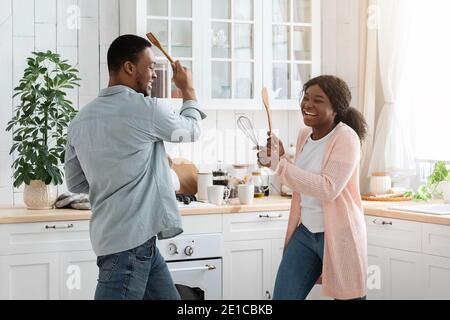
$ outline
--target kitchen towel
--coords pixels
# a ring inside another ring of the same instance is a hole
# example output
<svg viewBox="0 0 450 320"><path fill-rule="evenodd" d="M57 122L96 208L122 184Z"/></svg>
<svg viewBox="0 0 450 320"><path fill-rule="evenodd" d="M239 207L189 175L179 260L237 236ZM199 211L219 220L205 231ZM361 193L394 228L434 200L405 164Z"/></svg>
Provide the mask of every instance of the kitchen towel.
<svg viewBox="0 0 450 320"><path fill-rule="evenodd" d="M89 199L87 194L64 193L58 197L55 205L57 209L66 208L70 208L78 210L90 210L91 206L89 202Z"/></svg>

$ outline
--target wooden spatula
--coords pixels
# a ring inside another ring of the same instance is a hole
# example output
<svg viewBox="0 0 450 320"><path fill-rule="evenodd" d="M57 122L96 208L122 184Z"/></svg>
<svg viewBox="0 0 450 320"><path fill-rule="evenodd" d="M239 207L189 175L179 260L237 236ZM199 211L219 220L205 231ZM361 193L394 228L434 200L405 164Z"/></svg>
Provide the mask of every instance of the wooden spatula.
<svg viewBox="0 0 450 320"><path fill-rule="evenodd" d="M269 98L268 89L265 87L263 87L262 92L262 98L263 102L267 115L269 125L269 129L270 137L272 134L272 125L271 114L269 106Z"/></svg>
<svg viewBox="0 0 450 320"><path fill-rule="evenodd" d="M153 34L153 33L150 32L146 35L152 44L153 44L158 48L161 50L161 51L172 64L174 63L174 61L173 59L166 51L162 46L159 41Z"/></svg>

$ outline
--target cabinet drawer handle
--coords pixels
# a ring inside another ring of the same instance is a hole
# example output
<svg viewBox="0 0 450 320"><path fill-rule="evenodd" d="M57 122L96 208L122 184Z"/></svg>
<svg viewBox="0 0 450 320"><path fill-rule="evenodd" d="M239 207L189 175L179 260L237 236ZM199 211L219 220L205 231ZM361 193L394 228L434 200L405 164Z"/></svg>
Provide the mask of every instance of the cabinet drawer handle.
<svg viewBox="0 0 450 320"><path fill-rule="evenodd" d="M74 228L74 225L73 224L69 224L64 226L59 226L53 225L51 226L47 225L46 224L45 229L49 230L47 229L55 229L53 230L62 229L70 229Z"/></svg>
<svg viewBox="0 0 450 320"><path fill-rule="evenodd" d="M185 268L169 269L170 272L175 272L192 271L212 271L217 269L218 268L214 265L204 265L206 266L199 267Z"/></svg>
<svg viewBox="0 0 450 320"><path fill-rule="evenodd" d="M283 214L273 215L266 214L264 215L260 214L259 217L259 218L264 219L262 218L271 219L275 219L282 218L283 216Z"/></svg>
<svg viewBox="0 0 450 320"><path fill-rule="evenodd" d="M393 224L393 222L383 221L385 220L381 221L379 219L375 219L374 221L373 219L373 223L379 225L388 225L392 226Z"/></svg>

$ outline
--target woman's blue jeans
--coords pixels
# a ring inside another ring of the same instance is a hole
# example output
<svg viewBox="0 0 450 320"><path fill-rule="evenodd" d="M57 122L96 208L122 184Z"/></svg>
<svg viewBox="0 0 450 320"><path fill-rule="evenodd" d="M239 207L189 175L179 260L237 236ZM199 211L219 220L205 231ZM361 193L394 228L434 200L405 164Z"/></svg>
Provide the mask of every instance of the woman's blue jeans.
<svg viewBox="0 0 450 320"><path fill-rule="evenodd" d="M97 257L97 264L99 268L99 276L95 296L95 300L179 300L180 296L174 284L166 263L156 246L156 238L155 236L142 245L136 248L115 254Z"/></svg>
<svg viewBox="0 0 450 320"><path fill-rule="evenodd" d="M273 300L305 300L322 273L324 242L324 233L312 233L302 224L297 228L285 251L277 275L275 286ZM365 297L356 299L359 300L365 300Z"/></svg>

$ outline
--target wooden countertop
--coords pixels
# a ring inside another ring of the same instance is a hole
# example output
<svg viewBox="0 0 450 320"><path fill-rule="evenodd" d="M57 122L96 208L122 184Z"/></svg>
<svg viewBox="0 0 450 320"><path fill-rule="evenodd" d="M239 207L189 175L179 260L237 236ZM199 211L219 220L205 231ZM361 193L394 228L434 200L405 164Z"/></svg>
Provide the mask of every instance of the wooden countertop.
<svg viewBox="0 0 450 320"><path fill-rule="evenodd" d="M365 215L396 219L413 221L426 223L442 225L450 225L450 215L437 215L421 213L409 212L402 211L391 209L394 207L400 206L415 205L419 205L422 203L410 202L377 202L363 201L363 204ZM439 204L443 201L435 201L428 204Z"/></svg>
<svg viewBox="0 0 450 320"><path fill-rule="evenodd" d="M50 210L28 210L25 208L14 208L0 207L0 224L28 223L39 222L89 220L92 212L88 211L66 209ZM232 200L231 204L227 206L220 206L204 208L181 208L180 212L183 216L227 213L232 214L255 212L282 211L287 211L290 207L290 198L273 196L268 198L260 199L255 199L253 205L240 205L237 199ZM375 202L363 201L365 215L420 222L443 225L450 225L450 216L442 216L426 214L405 212L389 209L390 208L401 205L411 205L416 203L410 202L399 203L385 202Z"/></svg>
<svg viewBox="0 0 450 320"><path fill-rule="evenodd" d="M91 211L85 210L60 209L50 210L29 210L25 208L16 208L0 207L0 224L28 223L39 222L89 220L91 217ZM272 211L284 211L289 210L291 199L289 198L273 196L268 198L254 199L253 205L240 205L238 199L233 199L230 205L201 208L181 208L180 212L182 216L211 214L232 213L265 212Z"/></svg>

